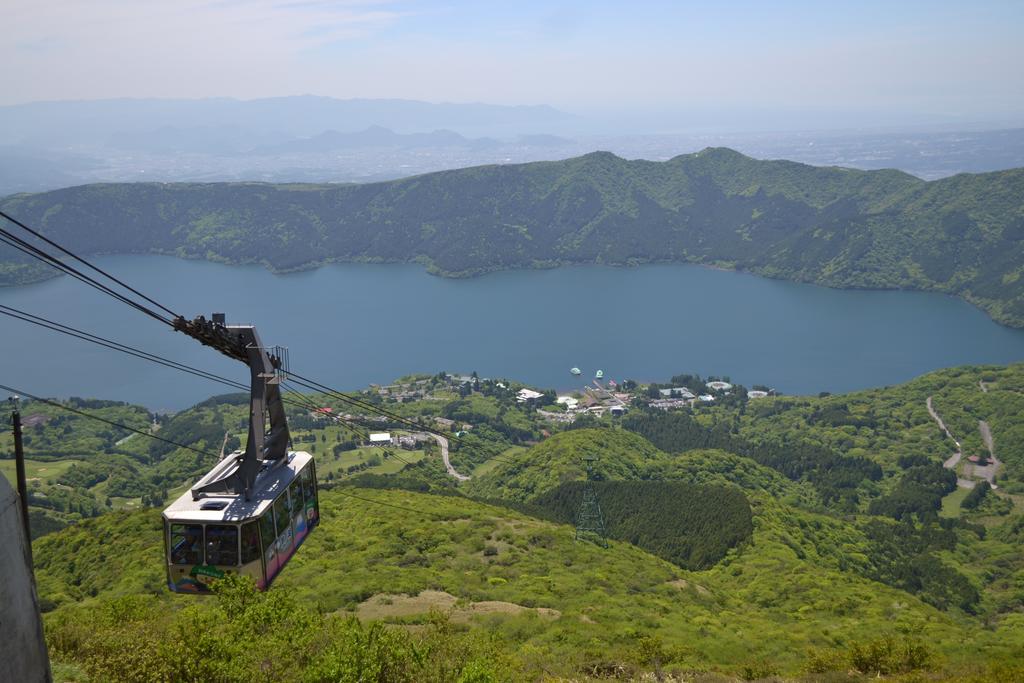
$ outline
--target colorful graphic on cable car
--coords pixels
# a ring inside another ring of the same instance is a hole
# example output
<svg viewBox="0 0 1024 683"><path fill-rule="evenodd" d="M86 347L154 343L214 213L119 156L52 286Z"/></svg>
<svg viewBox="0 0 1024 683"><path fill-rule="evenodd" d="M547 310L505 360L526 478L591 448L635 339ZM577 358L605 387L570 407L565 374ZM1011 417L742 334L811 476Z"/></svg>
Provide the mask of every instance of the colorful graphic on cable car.
<svg viewBox="0 0 1024 683"><path fill-rule="evenodd" d="M210 583L225 576L225 572L214 566L206 565L198 565L191 568L188 578L180 579L173 590L180 592L208 592Z"/></svg>

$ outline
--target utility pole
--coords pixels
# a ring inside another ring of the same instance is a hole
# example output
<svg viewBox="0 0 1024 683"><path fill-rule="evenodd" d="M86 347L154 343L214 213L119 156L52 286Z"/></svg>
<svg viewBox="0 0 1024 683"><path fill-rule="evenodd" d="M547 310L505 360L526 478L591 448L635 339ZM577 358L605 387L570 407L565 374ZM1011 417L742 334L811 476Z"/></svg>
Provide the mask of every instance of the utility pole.
<svg viewBox="0 0 1024 683"><path fill-rule="evenodd" d="M20 503L22 520L29 557L31 563L31 537L28 507L27 486L23 447L21 417L20 416L19 397L16 395L9 398L12 408L12 422L16 464L17 489Z"/></svg>
<svg viewBox="0 0 1024 683"><path fill-rule="evenodd" d="M583 458L586 467L587 475L583 492L583 500L576 517L576 532L575 537L576 541L591 541L603 548L608 548L605 525L602 512L592 483L594 479L594 464L598 459L594 456L587 455Z"/></svg>

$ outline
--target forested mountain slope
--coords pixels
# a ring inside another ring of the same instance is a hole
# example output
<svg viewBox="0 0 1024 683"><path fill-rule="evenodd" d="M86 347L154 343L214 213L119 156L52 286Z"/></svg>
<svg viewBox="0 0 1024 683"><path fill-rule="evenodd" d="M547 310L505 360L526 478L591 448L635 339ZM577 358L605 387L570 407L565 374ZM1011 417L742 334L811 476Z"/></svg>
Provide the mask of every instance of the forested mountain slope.
<svg viewBox="0 0 1024 683"><path fill-rule="evenodd" d="M727 149L709 149L663 162L628 161L602 151L565 161L468 168L367 185L176 184L117 184L85 186L6 198L0 207L82 253L159 253L232 262L261 263L282 271L333 261L422 261L442 275L466 276L503 268L543 267L566 263L633 264L652 261L694 262L747 270L774 277L839 287L906 288L951 292L977 304L1002 323L1024 326L1024 169L952 177L928 183L901 172L823 168L783 161L758 161ZM3 250L0 282L21 282L45 276L42 270Z"/></svg>

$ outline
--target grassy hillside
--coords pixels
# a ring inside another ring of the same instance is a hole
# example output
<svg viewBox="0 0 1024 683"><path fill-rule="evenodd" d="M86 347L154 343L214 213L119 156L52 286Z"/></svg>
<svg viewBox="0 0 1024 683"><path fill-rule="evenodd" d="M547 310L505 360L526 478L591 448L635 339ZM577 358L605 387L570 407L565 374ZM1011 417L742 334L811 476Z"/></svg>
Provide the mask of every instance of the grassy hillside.
<svg viewBox="0 0 1024 683"><path fill-rule="evenodd" d="M845 457L865 457L879 463L887 478L898 476L912 457L924 462L940 463L956 452L955 444L939 428L927 409L927 400L931 396L934 409L963 447L965 457L987 453L979 427L979 421L986 421L991 427L996 452L1003 465L998 478L1003 491L1024 494L1024 363L1006 366L967 366L936 371L901 385L822 397L772 397L750 403L741 414L731 409L711 408L703 411L698 418L708 429L721 422L735 425L738 435L748 441L758 444L801 441L835 452Z"/></svg>
<svg viewBox="0 0 1024 683"><path fill-rule="evenodd" d="M844 532L835 524L762 500L751 545L707 571L687 572L621 542L606 549L572 540L572 529L457 497L358 489L324 493L324 522L276 582L260 629L233 628L248 608L243 605L227 617L213 603L163 593L158 516L152 511L110 514L41 539L36 549L40 593L48 608L47 627L53 654L66 667L122 672L131 667L98 656L116 638L132 638L135 657L148 662L130 677L137 681L154 667L167 666L227 647L225 628L237 638L232 666L259 668L241 646L277 622L271 607L284 605L293 622L285 643L252 644L268 654L282 647L298 648L285 658L314 671L325 651L359 643L356 634L326 638L349 615L413 628L412 633L432 633L439 623L431 611L447 614L467 661L487 652L494 677L466 680L509 680L631 669L715 670L738 674L761 670L795 673L810 665L809 648L845 667L851 647L891 633L897 640L909 634L928 647L927 667L960 669L979 656L987 663L1009 660L1024 642L1024 623L1005 621L981 638L981 627L964 617L934 609L908 594L840 570L827 552L829 538L841 548ZM180 643L187 632L202 640L186 648L158 646L161 638ZM274 668L276 674L290 680L300 676Z"/></svg>
<svg viewBox="0 0 1024 683"><path fill-rule="evenodd" d="M282 271L333 261L421 261L440 274L462 276L506 268L542 267L565 263L633 264L651 261L697 262L744 269L769 276L837 287L906 288L948 292L969 299L1004 324L1024 326L1024 169L957 176L927 183L901 172L814 167L785 161L758 161L727 149L709 149L663 162L629 161L601 152L563 161L471 168L365 185L165 184L104 184L6 198L0 207L83 253L159 253L239 263L262 263ZM22 282L45 276L43 270L4 250L0 282Z"/></svg>
<svg viewBox="0 0 1024 683"><path fill-rule="evenodd" d="M599 458L594 467L596 478L608 480L645 479L644 473L657 462L666 460L666 455L645 439L625 431L601 429L580 429L557 434L513 459L503 461L486 475L468 481L466 492L475 497L526 501L560 484L585 478L584 456L595 456Z"/></svg>
<svg viewBox="0 0 1024 683"><path fill-rule="evenodd" d="M571 521L580 497L577 484L584 476L576 464L582 452L599 458L598 478L597 491L609 495L607 516L618 516L608 523L609 536L630 541L684 567L702 567L718 561L729 548L734 548L744 540L742 516L727 493L713 493L723 484L747 489L756 512L763 518L780 515L790 520L784 527L800 526L800 533L782 532L780 539L803 558L809 551L829 561L829 566L904 589L936 607L977 612L982 598L977 585L938 553L955 549L959 543L978 542L978 537L950 520L943 522L922 515L918 524L908 516L900 516L901 524L891 524L878 517L866 517L856 522L819 514L813 524L797 520L794 505L821 512L831 511L818 496L807 491L803 482L786 481L779 472L743 457L714 450L689 450L675 457L651 448L651 444L634 433L610 429L582 429L561 434L519 456L514 462L502 463L473 482L467 489L514 501L524 500L562 521ZM697 500L672 504L661 498L659 487L673 481L687 482ZM623 489L633 488L631 500L625 499L609 484L620 484ZM800 534L810 537L805 543L798 540ZM936 507L945 492L936 495Z"/></svg>

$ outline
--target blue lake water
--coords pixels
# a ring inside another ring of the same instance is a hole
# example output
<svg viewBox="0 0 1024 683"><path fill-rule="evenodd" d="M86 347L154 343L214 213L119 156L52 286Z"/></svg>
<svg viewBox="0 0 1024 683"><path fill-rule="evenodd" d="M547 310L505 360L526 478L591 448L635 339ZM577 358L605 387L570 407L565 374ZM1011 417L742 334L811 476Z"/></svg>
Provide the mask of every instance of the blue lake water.
<svg viewBox="0 0 1024 683"><path fill-rule="evenodd" d="M458 281L431 276L417 265L335 265L295 274L275 275L258 266L233 266L155 256L113 256L94 259L97 264L187 317L223 310L231 322L255 322L265 343L288 346L293 370L341 389L357 389L410 373L443 370L517 379L541 387L568 389L584 384L600 368L608 379L666 380L679 372L726 375L743 384L766 384L786 393L838 392L899 383L931 370L961 364L1006 363L1024 360L1024 331L1000 327L972 305L944 295L912 292L841 291L686 265L651 265L628 269L595 266L497 273ZM85 396L138 402L154 409L179 409L229 388L5 318L0 318L0 383L49 396ZM0 302L247 383L246 368L67 277L28 286L0 289ZM568 374L573 365L585 371L581 379Z"/></svg>

